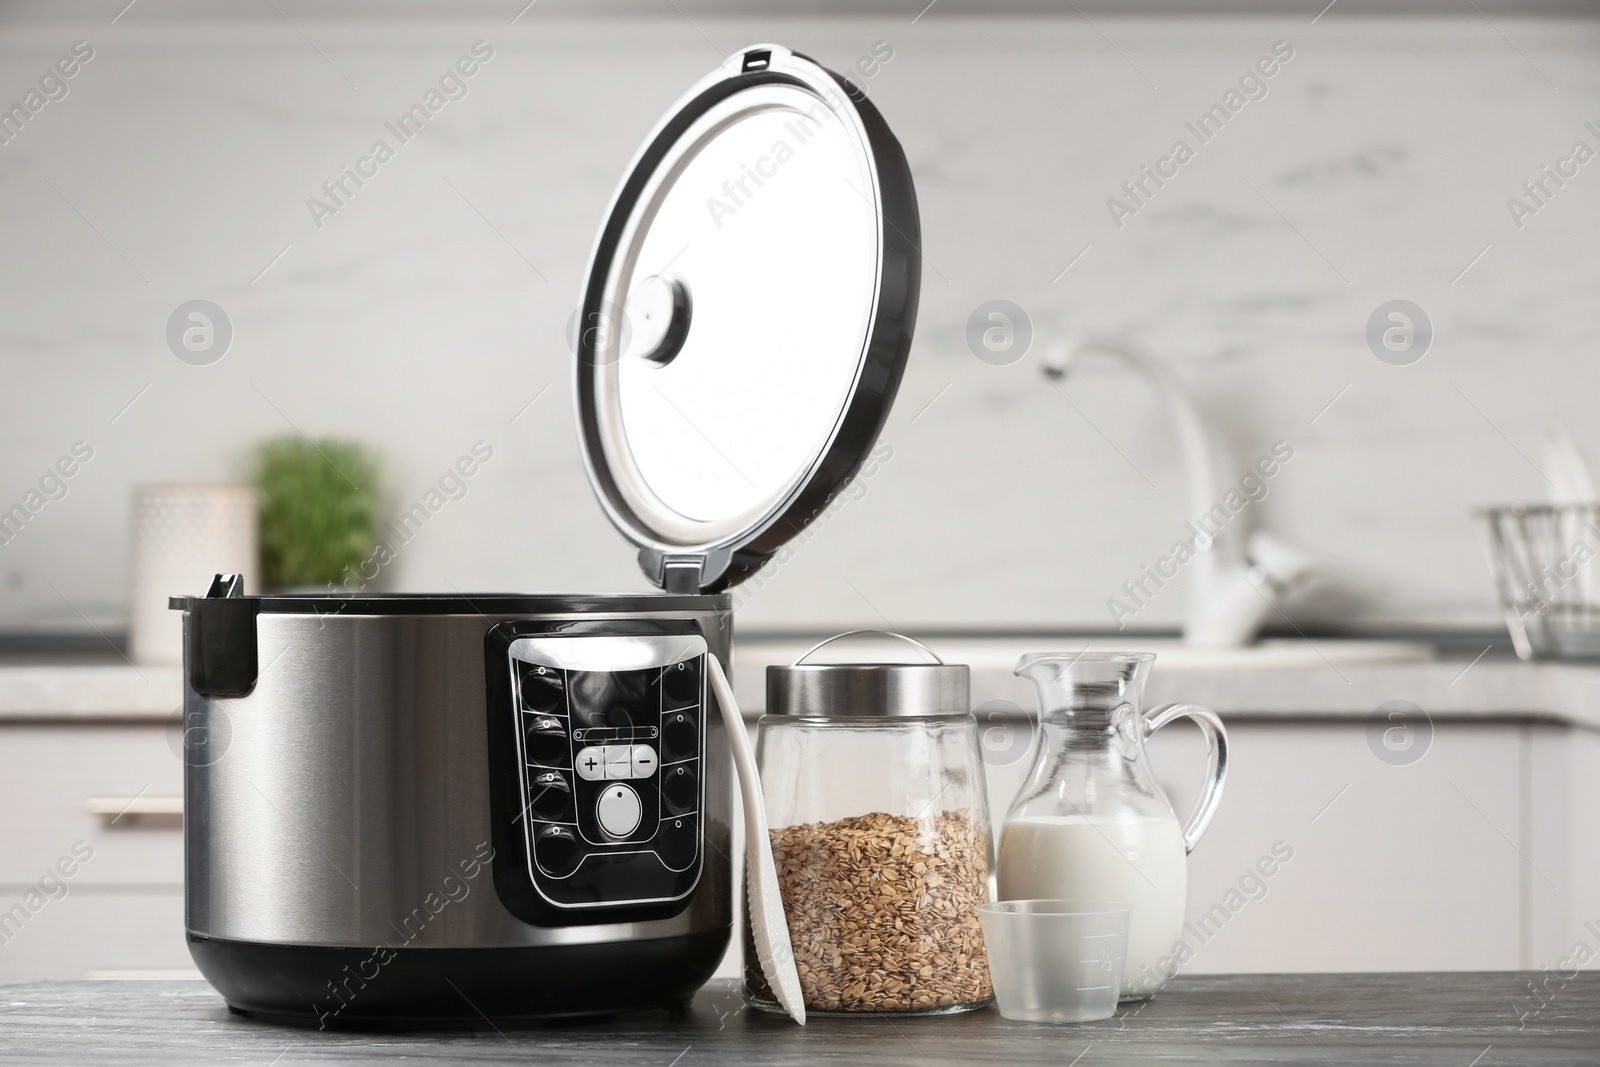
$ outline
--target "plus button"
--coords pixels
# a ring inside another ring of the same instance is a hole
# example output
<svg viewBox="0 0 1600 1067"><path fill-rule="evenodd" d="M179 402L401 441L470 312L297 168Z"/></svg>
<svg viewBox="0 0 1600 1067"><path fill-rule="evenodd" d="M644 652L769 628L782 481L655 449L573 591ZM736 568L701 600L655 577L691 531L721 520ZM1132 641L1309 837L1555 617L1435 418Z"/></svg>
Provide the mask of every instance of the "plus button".
<svg viewBox="0 0 1600 1067"><path fill-rule="evenodd" d="M577 753L575 767L580 778L591 781L604 779L606 775L605 762L605 753L601 747L588 746L583 748Z"/></svg>

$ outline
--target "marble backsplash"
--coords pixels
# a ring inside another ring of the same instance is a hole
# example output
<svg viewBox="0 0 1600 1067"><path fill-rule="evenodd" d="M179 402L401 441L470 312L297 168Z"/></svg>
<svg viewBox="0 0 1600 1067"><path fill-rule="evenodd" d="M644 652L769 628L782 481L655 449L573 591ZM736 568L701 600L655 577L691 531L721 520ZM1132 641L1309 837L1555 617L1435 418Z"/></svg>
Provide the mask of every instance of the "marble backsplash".
<svg viewBox="0 0 1600 1067"><path fill-rule="evenodd" d="M850 500L745 599L742 627L1052 627L1108 625L1107 600L1181 534L1189 510L1176 441L1156 397L1124 368L1091 363L1055 387L1040 371L1051 344L1086 334L1124 339L1170 360L1227 434L1243 465L1285 443L1293 452L1248 516L1338 566L1347 585L1292 616L1359 627L1494 626L1498 614L1468 515L1473 507L1545 495L1538 440L1547 420L1561 420L1598 456L1600 164L1576 161L1575 141L1600 152L1599 22L1510 18L1355 18L1329 13L1196 19L918 17L857 19L556 19L541 11L384 25L316 20L147 25L117 3L101 19L0 25L0 104L10 107L47 76L51 96L0 152L0 411L0 510L24 499L61 457L93 452L0 552L0 626L105 624L127 613L130 487L238 477L254 443L277 433L342 434L370 442L384 457L397 513L421 498L480 441L493 455L384 571L386 588L442 590L641 589L632 549L609 527L586 484L573 424L565 327L603 208L640 137L682 90L739 46L775 39L842 71L875 56L863 84L902 140L919 186L925 254L922 306L911 363L876 466ZM991 298L1015 302L1032 320L1032 349L1010 366L980 362L967 347L968 316ZM229 354L204 367L175 359L165 337L172 310L194 298L215 301L233 324ZM1421 306L1435 334L1424 359L1399 367L1376 358L1364 337L1373 309L1396 298ZM476 62L422 132L401 142L386 129L464 56ZM386 137L393 155L332 213L307 204ZM1181 581L1156 595L1133 622L1170 627L1181 612ZM93 52L69 78L50 75L80 40ZM1577 172L1530 197L1546 166Z"/></svg>

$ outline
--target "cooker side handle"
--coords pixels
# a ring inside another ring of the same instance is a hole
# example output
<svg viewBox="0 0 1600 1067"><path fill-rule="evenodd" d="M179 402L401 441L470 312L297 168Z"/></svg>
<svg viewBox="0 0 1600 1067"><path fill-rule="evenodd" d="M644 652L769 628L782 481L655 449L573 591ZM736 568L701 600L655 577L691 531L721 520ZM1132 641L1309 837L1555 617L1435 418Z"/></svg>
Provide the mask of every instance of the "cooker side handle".
<svg viewBox="0 0 1600 1067"><path fill-rule="evenodd" d="M188 615L185 637L185 657L189 686L198 695L212 697L240 697L248 695L256 684L258 672L257 619L261 598L243 596L243 576L239 574L217 574L204 598L175 598L172 606L186 608Z"/></svg>

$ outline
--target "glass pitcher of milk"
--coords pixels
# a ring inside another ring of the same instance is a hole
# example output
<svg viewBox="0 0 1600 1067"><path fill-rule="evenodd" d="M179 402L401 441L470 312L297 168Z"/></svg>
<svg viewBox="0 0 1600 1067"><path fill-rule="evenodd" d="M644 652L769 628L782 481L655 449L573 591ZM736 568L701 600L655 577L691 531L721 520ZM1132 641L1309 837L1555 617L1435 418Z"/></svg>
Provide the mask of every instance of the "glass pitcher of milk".
<svg viewBox="0 0 1600 1067"><path fill-rule="evenodd" d="M1176 972L1185 955L1179 945L1186 907L1186 857L1206 830L1221 797L1227 766L1226 730L1215 712L1194 704L1174 704L1143 712L1143 689L1155 655L1148 653L1035 654L1023 657L1014 672L1035 682L1040 702L1042 738L1037 758L1002 827L997 884L1001 900L1052 898L1119 901L1132 906L1121 999L1146 999ZM1187 826L1181 826L1147 759L1144 740L1157 729L1179 718L1193 719L1208 741L1208 784Z"/></svg>

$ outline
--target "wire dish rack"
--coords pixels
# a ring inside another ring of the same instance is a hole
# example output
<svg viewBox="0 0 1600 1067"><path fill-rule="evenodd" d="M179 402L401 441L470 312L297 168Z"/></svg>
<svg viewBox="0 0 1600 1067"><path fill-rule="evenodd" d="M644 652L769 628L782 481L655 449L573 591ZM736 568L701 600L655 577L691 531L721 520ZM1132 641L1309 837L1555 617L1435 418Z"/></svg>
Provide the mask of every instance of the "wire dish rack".
<svg viewBox="0 0 1600 1067"><path fill-rule="evenodd" d="M1522 659L1600 659L1600 504L1522 505L1484 509L1476 514L1488 561L1515 650Z"/></svg>

